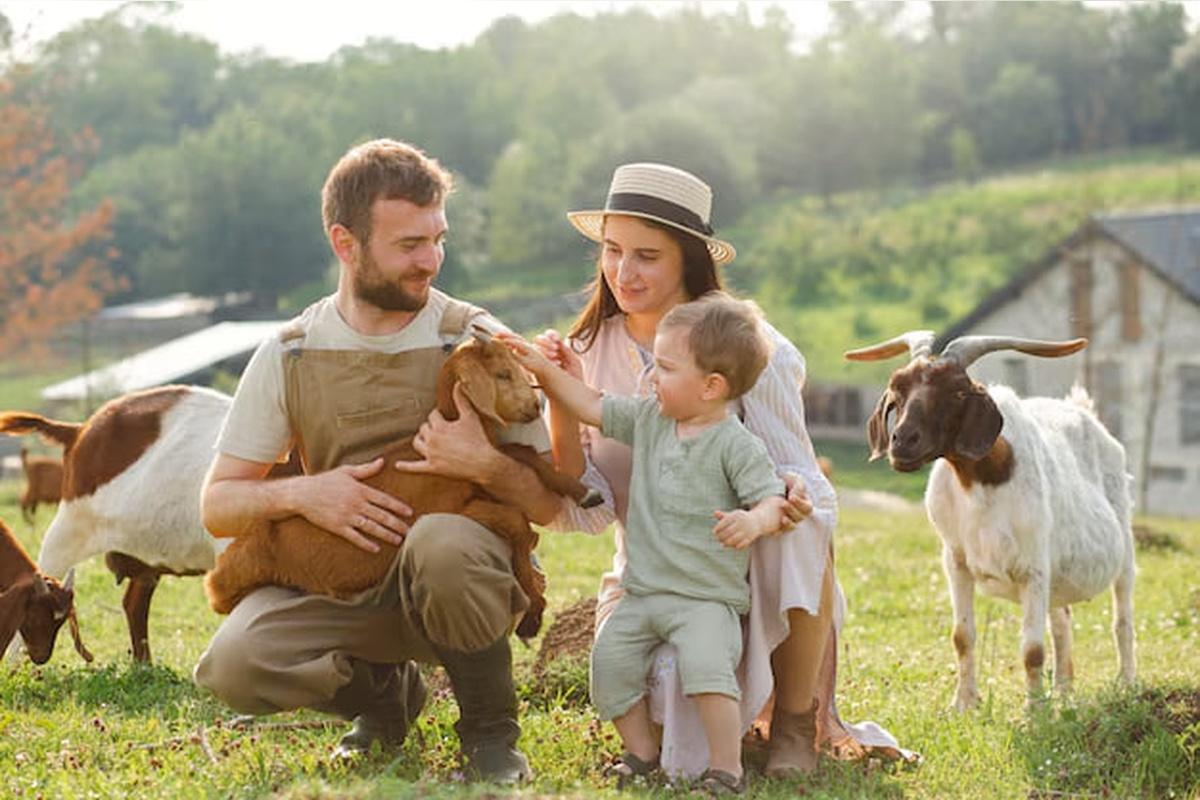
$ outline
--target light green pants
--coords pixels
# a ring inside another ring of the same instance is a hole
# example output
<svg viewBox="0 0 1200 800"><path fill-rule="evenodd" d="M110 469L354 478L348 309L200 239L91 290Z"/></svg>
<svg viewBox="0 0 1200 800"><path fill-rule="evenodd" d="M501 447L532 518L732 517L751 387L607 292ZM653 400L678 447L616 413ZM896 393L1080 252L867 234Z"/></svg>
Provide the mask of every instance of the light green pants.
<svg viewBox="0 0 1200 800"><path fill-rule="evenodd" d="M351 681L354 659L384 664L414 660L437 663L429 642L462 652L482 650L509 631L529 603L512 574L510 545L474 521L457 515L425 515L412 526L389 574L380 584L346 601L279 587L264 587L245 597L222 624L196 666L194 680L240 713L264 714L304 707L325 710L337 690Z"/></svg>
<svg viewBox="0 0 1200 800"><path fill-rule="evenodd" d="M662 641L674 644L678 652L678 666L684 694L718 693L740 700L740 691L734 674L742 653L742 630L738 613L727 604L670 594L634 595L626 591L602 626L594 644L591 661L591 697L600 717L606 720L624 715L647 691L647 680L654 650Z"/></svg>

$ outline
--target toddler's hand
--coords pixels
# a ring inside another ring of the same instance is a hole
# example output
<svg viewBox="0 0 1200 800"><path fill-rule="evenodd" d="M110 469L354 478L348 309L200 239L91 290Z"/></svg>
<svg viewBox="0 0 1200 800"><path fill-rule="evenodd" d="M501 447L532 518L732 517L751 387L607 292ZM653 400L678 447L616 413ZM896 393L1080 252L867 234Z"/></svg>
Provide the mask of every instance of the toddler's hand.
<svg viewBox="0 0 1200 800"><path fill-rule="evenodd" d="M765 531L757 517L749 511L741 508L727 512L719 510L714 511L714 515L718 520L713 529L714 536L725 546L735 549L744 549L764 535Z"/></svg>
<svg viewBox="0 0 1200 800"><path fill-rule="evenodd" d="M524 368L538 377L544 375L547 370L556 369L555 364L536 346L516 334L505 331L496 333L494 337L505 345Z"/></svg>

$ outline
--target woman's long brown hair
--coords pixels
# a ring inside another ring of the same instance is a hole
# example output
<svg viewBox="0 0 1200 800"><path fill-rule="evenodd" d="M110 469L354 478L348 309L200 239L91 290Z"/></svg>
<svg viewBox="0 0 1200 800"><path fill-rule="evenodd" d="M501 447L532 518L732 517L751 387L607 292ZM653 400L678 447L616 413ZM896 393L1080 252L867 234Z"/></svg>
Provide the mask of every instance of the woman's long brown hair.
<svg viewBox="0 0 1200 800"><path fill-rule="evenodd" d="M658 223L652 220L637 218L643 224L665 231L680 247L682 254L684 287L690 301L711 291L723 289L722 282L706 243L701 239L670 226ZM589 300L571 327L568 336L578 342L577 350L584 353L591 348L604 321L621 310L604 277L602 267L603 247L601 243L601 249L596 258L596 271L593 280L588 284Z"/></svg>

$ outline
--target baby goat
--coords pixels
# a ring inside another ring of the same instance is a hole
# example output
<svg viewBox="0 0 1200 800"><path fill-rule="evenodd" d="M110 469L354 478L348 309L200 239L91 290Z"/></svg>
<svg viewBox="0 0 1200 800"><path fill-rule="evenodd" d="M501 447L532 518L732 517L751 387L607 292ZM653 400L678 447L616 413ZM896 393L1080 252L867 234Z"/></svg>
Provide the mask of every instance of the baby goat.
<svg viewBox="0 0 1200 800"><path fill-rule="evenodd" d="M20 452L23 470L26 478L26 486L20 502L23 517L29 524L33 523L38 504L55 504L60 501L63 470L61 460L45 456L31 456L26 448L22 447Z"/></svg>
<svg viewBox="0 0 1200 800"><path fill-rule="evenodd" d="M845 353L850 360L878 360L911 351L911 362L896 370L867 425L873 460L886 452L893 469L907 473L935 460L924 497L928 516L943 541L943 563L949 582L955 622L952 638L959 658L955 707L961 711L979 703L973 656L975 637L973 595L975 583L986 593L1022 604L1022 651L1030 699L1041 696L1046 621L1049 614L1055 657L1055 689L1067 692L1072 678L1070 604L1088 599L1112 584L1114 627L1121 679L1131 683L1135 676L1132 594L1135 570L1131 520L1132 502L1124 448L1099 422L1083 389L1075 388L1067 399L1020 398L1008 387L979 385L966 374L966 368L985 353L1009 349L1043 357L1062 357L1086 347L1086 339L1057 343L1000 337L968 336L950 341L939 356L932 356L933 332L914 331L873 346ZM899 417L889 437L888 419L893 410Z"/></svg>
<svg viewBox="0 0 1200 800"><path fill-rule="evenodd" d="M58 632L64 621L69 623L77 652L89 663L93 658L80 639L73 601L73 570L69 572L63 583L40 573L6 524L0 519L0 652L4 651L19 630L27 651L34 664L43 664L51 657Z"/></svg>
<svg viewBox="0 0 1200 800"><path fill-rule="evenodd" d="M210 604L218 613L229 613L248 592L265 585L284 585L345 598L383 580L397 552L396 547L381 543L381 553L368 553L297 515L236 538L218 559L216 567L206 576L205 585ZM527 638L537 633L545 606L543 589L530 560L538 536L520 509L498 502L476 484L456 478L386 469L365 482L401 499L413 509L413 520L430 513L452 513L470 517L510 543L515 578L530 599L530 606L517 629L518 634ZM537 395L508 349L498 342L473 339L459 346L444 363L437 382L437 408L448 421L458 418L451 391L457 382L479 414L493 444L498 427L514 422L530 422L540 415ZM560 473L528 445L504 444L499 449L534 470L545 487L586 505L598 502L600 497L575 479ZM399 460L420 460L410 436L382 453L387 465Z"/></svg>

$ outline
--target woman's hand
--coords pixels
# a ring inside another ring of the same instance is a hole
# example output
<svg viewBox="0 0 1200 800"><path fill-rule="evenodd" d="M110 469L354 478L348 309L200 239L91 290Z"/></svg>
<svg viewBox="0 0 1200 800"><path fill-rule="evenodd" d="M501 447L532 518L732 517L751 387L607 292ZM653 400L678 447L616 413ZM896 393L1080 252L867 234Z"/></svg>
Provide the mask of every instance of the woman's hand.
<svg viewBox="0 0 1200 800"><path fill-rule="evenodd" d="M795 472L786 472L782 477L786 487L786 498L787 502L783 509L785 530L801 522L812 514L813 506L807 492L806 485L802 477Z"/></svg>
<svg viewBox="0 0 1200 800"><path fill-rule="evenodd" d="M576 379L583 380L583 371L581 358L569 345L555 329L548 329L541 334L534 338L534 345L552 362Z"/></svg>

